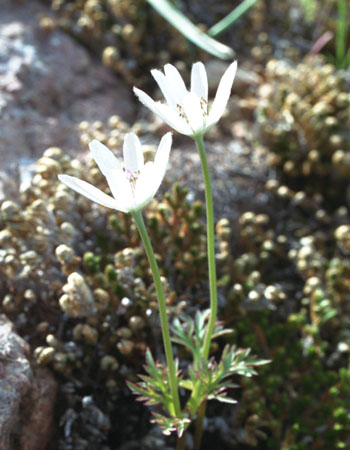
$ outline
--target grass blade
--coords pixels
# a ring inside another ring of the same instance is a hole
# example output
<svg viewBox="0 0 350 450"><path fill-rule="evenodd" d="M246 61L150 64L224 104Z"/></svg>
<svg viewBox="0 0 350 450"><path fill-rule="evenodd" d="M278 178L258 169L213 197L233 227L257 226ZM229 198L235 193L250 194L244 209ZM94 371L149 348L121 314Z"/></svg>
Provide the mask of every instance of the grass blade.
<svg viewBox="0 0 350 450"><path fill-rule="evenodd" d="M215 37L222 33L228 28L244 14L255 4L257 0L245 0L239 5L230 13L226 16L219 22L209 29L208 33L211 37Z"/></svg>
<svg viewBox="0 0 350 450"><path fill-rule="evenodd" d="M338 0L338 15L336 31L336 66L339 68L346 68L347 63L346 58L347 49L346 51L347 38L348 27L347 18L347 7L346 0Z"/></svg>
<svg viewBox="0 0 350 450"><path fill-rule="evenodd" d="M217 41L203 32L196 26L167 0L147 0L148 3L161 15L183 35L190 41L199 47L211 54L222 59L229 59L233 58L234 54L233 50L227 46Z"/></svg>

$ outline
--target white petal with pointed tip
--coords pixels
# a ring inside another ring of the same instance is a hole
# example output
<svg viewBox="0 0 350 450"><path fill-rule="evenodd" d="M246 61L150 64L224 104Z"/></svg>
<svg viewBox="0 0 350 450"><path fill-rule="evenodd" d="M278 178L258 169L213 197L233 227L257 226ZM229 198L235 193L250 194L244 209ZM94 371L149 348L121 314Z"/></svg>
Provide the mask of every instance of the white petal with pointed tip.
<svg viewBox="0 0 350 450"><path fill-rule="evenodd" d="M225 72L220 81L215 98L210 111L207 122L207 126L209 127L217 122L221 117L225 110L229 97L230 97L232 85L234 80L237 68L237 63L235 60L228 68Z"/></svg>
<svg viewBox="0 0 350 450"><path fill-rule="evenodd" d="M207 103L208 99L208 83L206 71L204 66L202 62L198 62L193 64L191 74L191 92L197 95L200 99L203 98Z"/></svg>
<svg viewBox="0 0 350 450"><path fill-rule="evenodd" d="M97 140L93 140L89 145L90 150L95 161L104 176L107 176L112 170L123 172L121 166L119 162L112 152L103 144Z"/></svg>
<svg viewBox="0 0 350 450"><path fill-rule="evenodd" d="M100 190L91 184L72 176L62 174L58 176L59 180L65 184L76 192L101 205L110 208L119 210L126 213L125 205L121 204L111 197L104 193Z"/></svg>
<svg viewBox="0 0 350 450"><path fill-rule="evenodd" d="M163 178L169 159L170 152L172 143L172 134L169 132L162 137L155 156L154 164L156 167L157 171L158 171L162 174L162 178Z"/></svg>
<svg viewBox="0 0 350 450"><path fill-rule="evenodd" d="M169 83L167 78L161 71L157 70L152 70L151 73L153 77L157 83L162 93L168 104L171 108L176 109L176 104L177 106L178 101L176 97L176 92L173 88Z"/></svg>
<svg viewBox="0 0 350 450"><path fill-rule="evenodd" d="M143 155L142 148L139 138L137 137L135 133L127 133L124 138L123 151L125 170L129 171L133 173L141 171L144 165L144 159Z"/></svg>
<svg viewBox="0 0 350 450"><path fill-rule="evenodd" d="M106 178L110 189L114 198L119 199L124 199L120 202L126 204L130 201L132 192L128 180L127 180L118 160L108 148L100 142L94 139L89 145L93 158L101 171Z"/></svg>
<svg viewBox="0 0 350 450"><path fill-rule="evenodd" d="M146 164L137 181L135 192L136 202L143 205L147 204L154 196L158 189L163 179L168 164L172 141L172 136L170 132L162 137L156 153L154 162L149 162Z"/></svg>
<svg viewBox="0 0 350 450"><path fill-rule="evenodd" d="M171 127L180 133L180 134L191 135L192 131L184 119L180 117L178 112L174 110L167 105L156 102L147 94L143 91L135 87L134 88L134 92L141 102L155 114L158 116Z"/></svg>
<svg viewBox="0 0 350 450"><path fill-rule="evenodd" d="M177 69L173 65L169 64L166 64L164 68L165 75L167 79L169 84L176 94L176 95L179 99L179 103L182 104L182 100L188 92L186 88L185 84L180 74Z"/></svg>
<svg viewBox="0 0 350 450"><path fill-rule="evenodd" d="M141 102L155 114L160 116L160 112L158 107L160 104L156 102L147 94L143 91L135 87L133 89L135 94Z"/></svg>

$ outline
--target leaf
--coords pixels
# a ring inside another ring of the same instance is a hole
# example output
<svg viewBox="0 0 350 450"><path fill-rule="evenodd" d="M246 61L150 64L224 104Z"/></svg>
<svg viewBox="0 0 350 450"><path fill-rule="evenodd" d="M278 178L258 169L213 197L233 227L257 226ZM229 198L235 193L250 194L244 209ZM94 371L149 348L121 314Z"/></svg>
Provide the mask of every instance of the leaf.
<svg viewBox="0 0 350 450"><path fill-rule="evenodd" d="M212 339L213 339L224 336L232 334L235 331L232 329L217 329L216 333L214 330L212 337Z"/></svg>
<svg viewBox="0 0 350 450"><path fill-rule="evenodd" d="M172 25L184 36L190 41L200 48L222 59L232 59L234 55L233 50L225 45L215 40L203 32L188 19L173 5L167 0L147 0L148 3L163 17Z"/></svg>
<svg viewBox="0 0 350 450"><path fill-rule="evenodd" d="M150 422L157 423L161 428L164 435L170 435L173 431L177 431L178 437L182 436L184 432L191 422L189 418L185 417L180 418L164 416L156 412L152 412L154 418Z"/></svg>
<svg viewBox="0 0 350 450"><path fill-rule="evenodd" d="M267 364L271 363L271 360L257 360L254 359L246 361L247 364L253 364L254 366L258 366Z"/></svg>
<svg viewBox="0 0 350 450"><path fill-rule="evenodd" d="M148 375L141 374L139 377L141 381L134 383L128 382L127 384L134 394L137 395L137 400L141 401L148 405L162 404L171 415L173 406L172 397L168 380L168 369L158 362L155 362L149 349L146 350L146 359L147 363L144 368ZM178 361L175 361L175 367L177 375L179 381L181 381L181 377L178 371Z"/></svg>
<svg viewBox="0 0 350 450"><path fill-rule="evenodd" d="M327 321L334 317L338 314L336 310L332 308L322 317L321 322L323 324Z"/></svg>
<svg viewBox="0 0 350 450"><path fill-rule="evenodd" d="M190 380L181 380L181 382L179 383L182 388L192 391L193 389L193 382Z"/></svg>
<svg viewBox="0 0 350 450"><path fill-rule="evenodd" d="M229 397L223 396L214 396L215 400L217 400L221 402L232 404L234 404L238 403L238 401Z"/></svg>
<svg viewBox="0 0 350 450"><path fill-rule="evenodd" d="M197 362L200 360L207 328L207 324L210 313L209 309L202 312L198 311L197 310L194 321L190 316L183 314L178 318L174 318L172 326L172 332L176 336L172 337L172 341L181 345L182 345L192 352L194 361ZM212 340L213 339L222 335L232 333L232 330L224 330L221 323L216 323L213 332Z"/></svg>
<svg viewBox="0 0 350 450"><path fill-rule="evenodd" d="M244 14L255 4L257 0L245 0L239 4L233 11L226 16L219 22L209 29L208 33L211 37L215 37L222 33L240 18Z"/></svg>
<svg viewBox="0 0 350 450"><path fill-rule="evenodd" d="M228 389L239 387L228 379L235 374L250 377L258 373L253 369L257 365L261 365L270 362L266 360L257 360L255 356L250 356L250 349L236 349L234 346L226 345L223 350L220 361L216 362L213 356L209 361L201 359L197 365L189 367L188 373L191 381L192 393L185 407L189 412L191 417L195 414L201 402L206 399L211 400L215 399L221 402L232 403L237 401L227 396ZM182 380L181 385L186 387L187 380Z"/></svg>
<svg viewBox="0 0 350 450"><path fill-rule="evenodd" d="M137 400L142 402L146 404L147 405L155 405L161 403L163 403L162 400L161 396L152 393L151 391L140 386L140 384L135 384L130 382L126 382L131 391L136 395L138 395Z"/></svg>

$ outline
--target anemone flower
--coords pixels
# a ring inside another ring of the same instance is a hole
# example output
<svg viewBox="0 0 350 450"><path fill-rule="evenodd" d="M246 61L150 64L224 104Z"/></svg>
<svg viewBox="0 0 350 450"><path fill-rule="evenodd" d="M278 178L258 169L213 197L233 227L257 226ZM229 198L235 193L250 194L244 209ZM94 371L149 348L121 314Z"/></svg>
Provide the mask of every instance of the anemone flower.
<svg viewBox="0 0 350 450"><path fill-rule="evenodd" d="M167 133L161 140L153 162L147 162L145 165L141 144L137 136L133 133L129 133L125 136L123 149L124 163L125 169L123 170L118 160L108 148L97 140L92 141L89 145L90 150L94 159L102 173L106 178L113 198L92 185L75 177L63 174L58 175L59 180L78 193L97 203L106 207L118 210L126 213L140 210L149 203L154 196L160 185L165 173L169 157L172 141L171 133Z"/></svg>
<svg viewBox="0 0 350 450"><path fill-rule="evenodd" d="M134 87L134 91L139 100L154 113L167 123L171 127L182 134L194 137L205 134L204 133L218 122L225 110L229 98L237 67L236 60L226 70L220 81L215 98L210 109L208 106L208 83L206 71L203 63L199 62L195 63L192 67L191 76L191 89L188 91L182 78L178 71L173 65L169 64L165 65L164 69L164 73L158 70L152 70L151 72L165 98L166 103L155 102L153 99L140 89Z"/></svg>

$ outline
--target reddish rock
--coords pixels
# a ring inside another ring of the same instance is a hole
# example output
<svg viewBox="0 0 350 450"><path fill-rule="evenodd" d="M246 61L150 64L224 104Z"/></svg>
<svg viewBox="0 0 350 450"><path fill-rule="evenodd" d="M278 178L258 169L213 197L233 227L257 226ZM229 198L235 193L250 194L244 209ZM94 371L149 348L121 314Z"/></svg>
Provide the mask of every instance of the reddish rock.
<svg viewBox="0 0 350 450"><path fill-rule="evenodd" d="M49 370L45 369L32 370L29 360L29 346L23 339L16 334L12 324L5 315L0 315L0 450L44 450L47 446L53 432L54 409L57 390L57 384Z"/></svg>
<svg viewBox="0 0 350 450"><path fill-rule="evenodd" d="M54 428L54 409L57 391L57 384L49 370L45 369L39 369L34 371L34 377L29 397L25 400L24 410L28 410L28 415L21 428L20 441L20 450L45 450L53 434Z"/></svg>
<svg viewBox="0 0 350 450"><path fill-rule="evenodd" d="M27 343L14 332L13 325L4 315L0 315L0 450L12 450L15 448L14 443L17 435L20 415L20 408L24 399L30 390L33 382L33 376L28 359L29 347Z"/></svg>

